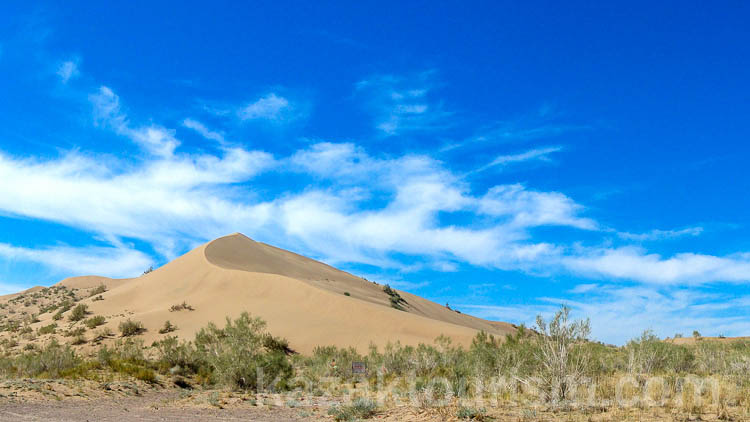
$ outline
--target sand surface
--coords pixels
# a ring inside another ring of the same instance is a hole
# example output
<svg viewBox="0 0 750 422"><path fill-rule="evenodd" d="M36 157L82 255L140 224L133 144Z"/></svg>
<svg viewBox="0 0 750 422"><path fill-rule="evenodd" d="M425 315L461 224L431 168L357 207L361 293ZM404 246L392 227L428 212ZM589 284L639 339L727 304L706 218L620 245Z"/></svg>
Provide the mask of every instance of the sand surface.
<svg viewBox="0 0 750 422"><path fill-rule="evenodd" d="M119 280L93 276L76 277L63 280L58 284L83 296L94 287L103 284L109 289L101 295L103 300L84 299L77 302L87 304L91 315L103 315L107 320L106 326L116 333L121 320L130 319L142 322L147 330L140 336L147 345L170 334L190 340L198 330L209 322L223 325L227 317L234 318L246 311L265 320L271 333L286 338L294 351L310 354L316 346L329 345L355 348L365 353L371 343L381 347L392 341L412 345L433 342L439 335L446 335L456 343L467 347L479 329L501 337L516 330L511 324L487 321L457 312L446 307L405 292L398 292L406 302L402 310L394 309L382 286L297 254L254 241L240 234L233 234L210 242L195 249L154 271L136 278ZM38 315L39 322L30 325L34 329L53 323L53 311ZM81 326L82 322L70 323L67 317L56 322L61 331ZM179 329L169 334L158 334L167 319ZM171 312L170 307L184 302L194 309ZM24 297L41 294L40 287L28 290ZM0 298L0 302L9 303L17 294ZM45 341L56 335L45 335L35 340ZM36 307L30 306L22 311L32 313Z"/></svg>

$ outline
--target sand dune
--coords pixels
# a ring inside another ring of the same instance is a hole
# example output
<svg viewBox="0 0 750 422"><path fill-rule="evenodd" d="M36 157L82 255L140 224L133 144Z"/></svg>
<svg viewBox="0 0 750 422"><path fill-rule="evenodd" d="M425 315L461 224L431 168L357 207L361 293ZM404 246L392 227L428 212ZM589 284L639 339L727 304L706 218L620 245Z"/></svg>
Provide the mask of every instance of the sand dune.
<svg viewBox="0 0 750 422"><path fill-rule="evenodd" d="M226 317L236 317L245 310L267 321L270 332L287 339L294 350L307 354L320 345L350 346L365 352L371 342L381 347L390 342L399 341L404 344L430 343L441 334L451 337L456 343L468 345L479 330L502 336L516 330L511 324L487 321L453 311L443 306L408 293L399 292L406 302L402 310L392 308L388 297L381 286L306 257L252 240L240 234L233 234L205 244L152 272L133 279L118 280L92 276L70 278L58 283L69 288L88 289L104 283L109 290L102 294L104 300L83 299L93 314L106 316L109 327L116 331L120 321L127 318L141 321L148 330L143 336L146 343L165 337L157 332L167 319L179 328L173 335L188 339L210 321L222 325ZM170 306L184 302L193 307L193 311L170 312ZM40 315L40 326L50 323L51 313Z"/></svg>

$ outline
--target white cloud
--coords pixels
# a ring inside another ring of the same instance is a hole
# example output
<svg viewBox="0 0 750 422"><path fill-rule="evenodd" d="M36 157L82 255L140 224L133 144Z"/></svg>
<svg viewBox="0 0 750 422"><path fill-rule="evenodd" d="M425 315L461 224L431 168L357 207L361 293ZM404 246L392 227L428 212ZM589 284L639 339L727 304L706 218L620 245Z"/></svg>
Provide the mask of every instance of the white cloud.
<svg viewBox="0 0 750 422"><path fill-rule="evenodd" d="M601 285L584 285L583 289L574 289L572 298L558 298L540 297L535 304L524 303L510 304L503 306L461 304L456 307L479 317L532 325L537 314L549 318L564 304L570 307L574 318L590 318L592 326L592 338L608 343L621 345L641 334L646 329L654 330L661 338L674 336L675 332L689 335L695 329L706 335L716 336L720 335L733 336L745 335L750 327L750 322L743 315L750 307L750 296L732 297L727 295L707 293L699 290L672 287ZM728 309L735 310L735 315L725 314Z"/></svg>
<svg viewBox="0 0 750 422"><path fill-rule="evenodd" d="M205 125L198 121L190 118L185 118L182 123L184 127L191 129L195 131L202 136L207 139L216 141L220 143L224 143L225 139L223 133L215 131L209 130Z"/></svg>
<svg viewBox="0 0 750 422"><path fill-rule="evenodd" d="M0 257L12 261L22 261L42 264L56 271L64 273L80 275L98 275L123 278L136 276L153 264L152 259L143 253L134 249L122 247L87 247L79 248L67 246L59 246L32 249L17 247L0 242Z"/></svg>
<svg viewBox="0 0 750 422"><path fill-rule="evenodd" d="M288 99L274 93L270 93L245 106L238 112L240 119L245 120L253 120L258 119L276 121L291 120L294 116L294 108Z"/></svg>
<svg viewBox="0 0 750 422"><path fill-rule="evenodd" d="M750 281L750 254L735 254L723 257L690 253L682 253L666 258L637 247L630 246L617 248L589 248L581 250L577 255L562 257L562 265L575 272L589 277L612 278L659 284L701 284L713 282L743 282Z"/></svg>
<svg viewBox="0 0 750 422"><path fill-rule="evenodd" d="M590 219L577 216L584 208L559 192L539 192L527 190L522 184L496 186L490 189L488 193L479 201L479 213L510 218L513 224L523 227L530 227L548 225L569 226L589 230L597 229L597 223Z"/></svg>
<svg viewBox="0 0 750 422"><path fill-rule="evenodd" d="M703 231L703 227L691 227L679 230L660 230L656 229L643 233L634 233L622 232L618 233L618 236L623 239L637 241L653 241L658 240L671 239L688 236L699 236Z"/></svg>
<svg viewBox="0 0 750 422"><path fill-rule="evenodd" d="M60 79L63 84L67 84L71 79L78 77L80 73L78 69L77 61L64 61L58 68L56 72Z"/></svg>
<svg viewBox="0 0 750 422"><path fill-rule="evenodd" d="M531 190L520 184L498 185L477 193L464 179L437 160L426 155L374 156L355 144L318 143L280 158L265 152L220 146L220 153L178 153L174 129L133 124L121 109L119 97L110 89L102 86L91 98L96 122L129 139L152 154L135 160L104 158L73 152L56 159L27 159L0 155L0 213L55 222L102 235L107 239L132 238L146 241L168 258L199 242L237 231L332 262L369 264L409 271L400 254L421 258L421 265L447 271L455 270L457 262L532 273L572 273L595 279L619 279L666 284L750 280L750 256L738 254L723 257L685 253L666 258L637 248L569 247L534 238L534 227L557 226L590 231L600 230L599 223L585 216L585 208L560 192ZM261 196L250 182L257 174L270 171L283 174L301 173L308 176L301 184L265 188ZM218 133L189 118L182 124L218 141ZM444 218L455 213L470 217L446 224ZM419 97L424 93L408 91L406 96Z"/></svg>

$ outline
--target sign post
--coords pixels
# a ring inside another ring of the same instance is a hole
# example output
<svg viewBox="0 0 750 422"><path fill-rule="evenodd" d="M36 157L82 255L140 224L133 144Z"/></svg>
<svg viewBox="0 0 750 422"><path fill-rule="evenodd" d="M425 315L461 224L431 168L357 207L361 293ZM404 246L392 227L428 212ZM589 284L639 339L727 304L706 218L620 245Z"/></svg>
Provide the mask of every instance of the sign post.
<svg viewBox="0 0 750 422"><path fill-rule="evenodd" d="M367 366L365 362L352 362L352 374L356 374L365 375L367 374Z"/></svg>

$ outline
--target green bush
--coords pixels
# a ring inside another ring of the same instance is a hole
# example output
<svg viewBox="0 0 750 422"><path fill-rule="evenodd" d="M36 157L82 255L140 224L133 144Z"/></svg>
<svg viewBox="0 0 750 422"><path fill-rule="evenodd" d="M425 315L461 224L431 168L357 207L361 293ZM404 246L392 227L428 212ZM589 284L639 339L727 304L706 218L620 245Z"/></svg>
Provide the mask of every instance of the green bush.
<svg viewBox="0 0 750 422"><path fill-rule="evenodd" d="M39 328L38 330L38 334L41 335L49 334L53 334L56 332L57 324L53 323Z"/></svg>
<svg viewBox="0 0 750 422"><path fill-rule="evenodd" d="M84 334L86 330L84 327L76 327L78 328L71 329L64 332L64 336L67 337L75 337L80 336Z"/></svg>
<svg viewBox="0 0 750 422"><path fill-rule="evenodd" d="M98 350L97 357L98 363L109 368L115 372L127 375L137 379L151 383L157 382L156 374L143 354L143 344L142 340L127 339L124 342L119 340L112 349L104 346Z"/></svg>
<svg viewBox="0 0 750 422"><path fill-rule="evenodd" d="M222 330L212 323L198 332L195 338L196 353L210 366L213 378L216 382L231 388L256 391L267 387L285 388L293 373L292 367L283 348L287 348L286 341L274 338L265 331L265 322L258 318L252 318L246 312L233 321L228 318L225 326ZM275 385L269 385L275 380Z"/></svg>
<svg viewBox="0 0 750 422"><path fill-rule="evenodd" d="M74 307L69 316L69 320L73 322L76 322L84 319L86 316L88 312L88 306L84 304L80 304L75 307Z"/></svg>
<svg viewBox="0 0 750 422"><path fill-rule="evenodd" d="M129 319L121 322L118 327L123 337L127 337L131 336L138 335L146 331L146 330L141 322Z"/></svg>
<svg viewBox="0 0 750 422"><path fill-rule="evenodd" d="M64 300L60 305L60 307L58 311L53 317L54 320L59 320L63 318L63 314L72 308L73 304L73 302L69 300Z"/></svg>
<svg viewBox="0 0 750 422"><path fill-rule="evenodd" d="M87 342L86 338L84 334L80 334L73 337L73 338L70 343L72 345L81 345L86 343Z"/></svg>
<svg viewBox="0 0 750 422"><path fill-rule="evenodd" d="M159 330L159 334L164 334L169 333L174 331L178 328L172 324L169 320L166 320L163 327Z"/></svg>
<svg viewBox="0 0 750 422"><path fill-rule="evenodd" d="M479 409L470 407L462 407L457 410L456 415L459 419L466 419L479 421L483 421L487 419L486 409L482 408Z"/></svg>
<svg viewBox="0 0 750 422"><path fill-rule="evenodd" d="M103 293L107 291L107 289L105 285L104 284L100 284L100 285L93 289L89 292L89 297L95 296Z"/></svg>
<svg viewBox="0 0 750 422"><path fill-rule="evenodd" d="M383 287L383 291L389 296L389 300L392 307L399 310L404 310L403 306L408 304L400 295L397 291L393 289L387 284Z"/></svg>
<svg viewBox="0 0 750 422"><path fill-rule="evenodd" d="M53 340L40 350L24 354L18 357L15 361L16 376L27 377L47 377L58 378L82 363L81 359L76 356L74 351L68 346L63 347L54 340Z"/></svg>
<svg viewBox="0 0 750 422"><path fill-rule="evenodd" d="M85 321L85 325L90 329L93 329L104 324L105 324L106 320L104 316L98 315L100 316L96 316L89 318Z"/></svg>
<svg viewBox="0 0 750 422"><path fill-rule="evenodd" d="M359 419L366 419L375 415L377 411L377 404L372 400L364 398L357 398L349 405L332 406L327 413L337 421L353 421Z"/></svg>

